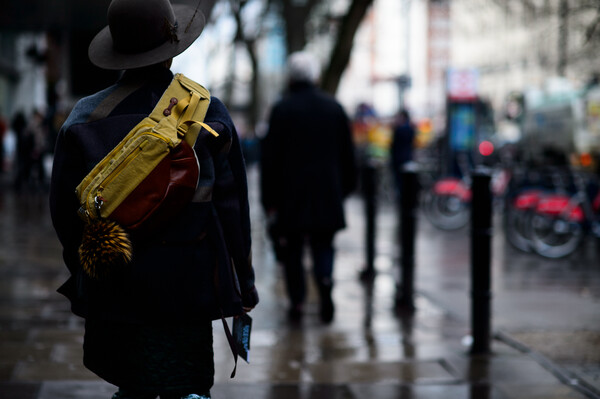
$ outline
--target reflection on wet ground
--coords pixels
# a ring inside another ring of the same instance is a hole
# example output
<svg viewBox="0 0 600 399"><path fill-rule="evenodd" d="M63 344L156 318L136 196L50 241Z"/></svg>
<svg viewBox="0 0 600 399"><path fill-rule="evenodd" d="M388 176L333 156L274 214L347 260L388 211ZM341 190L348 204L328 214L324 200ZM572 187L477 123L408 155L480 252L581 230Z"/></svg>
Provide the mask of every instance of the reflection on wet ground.
<svg viewBox="0 0 600 399"><path fill-rule="evenodd" d="M492 341L493 355L472 357L464 343L469 333L468 230L448 234L436 231L425 221L420 221L417 248L416 312L412 315L398 315L392 311L398 250L394 237L396 216L384 206L379 215L377 275L372 284L362 284L356 277L364 262L362 204L357 197L348 202L349 227L337 237L335 302L337 310L334 322L326 327L319 322L316 290L310 285L307 313L300 324L292 325L286 321L286 303L281 270L274 260L266 234L255 187L256 173L250 170L254 252L261 303L251 314L254 318L250 365L240 364L235 380L228 379L233 363L221 325L215 323L216 384L213 390L213 398L372 398L383 399L414 398L478 398L585 398L584 394L561 381L533 358L500 340ZM81 364L82 321L70 313L67 301L54 291L66 278L60 249L48 217L45 194L17 194L3 189L0 199L0 399L110 398L115 389L85 369ZM578 254L580 260L549 263L505 247L501 238L496 237L494 243L494 326L510 331L530 330L577 326L600 330L599 316L590 305L600 292L600 272L589 266L589 262L597 261L597 253ZM564 310L555 308L564 301Z"/></svg>

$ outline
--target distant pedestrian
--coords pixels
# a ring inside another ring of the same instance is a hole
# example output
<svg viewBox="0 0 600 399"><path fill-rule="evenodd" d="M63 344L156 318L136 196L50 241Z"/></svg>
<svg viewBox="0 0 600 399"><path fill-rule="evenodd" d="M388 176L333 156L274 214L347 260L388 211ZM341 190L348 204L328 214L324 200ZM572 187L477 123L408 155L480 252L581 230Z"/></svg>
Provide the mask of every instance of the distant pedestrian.
<svg viewBox="0 0 600 399"><path fill-rule="evenodd" d="M289 318L298 321L302 316L306 293L305 271L303 264L303 255L305 244L309 245L312 253L313 273L320 297L320 317L323 322L332 322L334 315L334 306L332 298L334 255L333 239L336 232L345 227L343 201L356 186L356 169L350 122L344 110L336 100L317 89L316 84L319 73L318 61L306 52L291 54L288 61L288 92L272 109L267 133L262 143L261 175L262 203L268 217L276 221L280 244L285 247L282 261L284 268L287 292L290 299Z"/></svg>
<svg viewBox="0 0 600 399"><path fill-rule="evenodd" d="M400 109L393 127L393 134L390 152L390 158L392 173L395 185L397 197L399 198L402 193L402 172L405 165L413 159L413 153L415 134L415 128L411 120L409 112L405 109Z"/></svg>
<svg viewBox="0 0 600 399"><path fill-rule="evenodd" d="M41 110L35 110L27 124L24 131L24 154L25 158L23 174L21 181L25 183L30 183L43 188L46 184L46 174L44 166L44 156L48 147L48 132L44 114Z"/></svg>
<svg viewBox="0 0 600 399"><path fill-rule="evenodd" d="M5 162L5 154L4 141L8 127L6 122L0 110L0 173L1 175L4 170Z"/></svg>
<svg viewBox="0 0 600 399"><path fill-rule="evenodd" d="M16 140L15 163L16 170L14 184L15 189L19 190L23 184L25 179L25 170L28 157L29 149L25 139L25 130L27 123L24 113L20 111L13 116L11 123L11 128L15 136Z"/></svg>
<svg viewBox="0 0 600 399"><path fill-rule="evenodd" d="M125 71L117 83L79 101L60 130L55 151L50 197L50 207L53 224L63 248L63 257L71 276L58 290L71 301L71 308L75 314L85 318L84 363L87 368L119 389L112 399L208 399L215 378L212 320L225 317L242 316L258 303L251 260L251 238L246 170L236 129L226 108L219 99L212 97L203 121L218 133L218 141L197 140L194 146L195 159L201 166L194 200L177 207L177 211L160 230L144 231L144 237L132 236L133 258L130 263L101 279L85 272L79 252L84 227L75 190L86 174L128 134L130 130L151 113L175 77L170 69L172 58L186 50L199 36L205 25L205 18L199 10L184 4L171 5L170 0L112 0L108 9L108 25L90 43L89 52L91 62L104 69ZM154 183L160 186L169 175L168 169L166 174L151 174ZM166 195L176 194L177 186ZM162 113L169 116L170 106Z"/></svg>

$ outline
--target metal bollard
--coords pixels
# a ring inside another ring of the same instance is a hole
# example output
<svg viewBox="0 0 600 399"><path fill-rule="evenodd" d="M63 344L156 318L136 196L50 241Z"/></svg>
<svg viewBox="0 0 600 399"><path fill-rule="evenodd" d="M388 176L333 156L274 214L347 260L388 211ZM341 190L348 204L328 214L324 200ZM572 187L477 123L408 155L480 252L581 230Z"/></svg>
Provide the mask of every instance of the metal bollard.
<svg viewBox="0 0 600 399"><path fill-rule="evenodd" d="M402 173L402 189L400 203L400 234L401 256L401 280L396 295L396 308L399 310L412 311L415 309L414 300L414 290L415 244L419 188L417 171L414 164L407 164Z"/></svg>
<svg viewBox="0 0 600 399"><path fill-rule="evenodd" d="M361 273L361 278L369 280L374 277L375 273L375 266L374 268L375 258L376 215L377 191L377 168L375 164L367 161L363 166L362 171L362 182L365 208L366 228L365 232L366 254L366 262L364 270Z"/></svg>
<svg viewBox="0 0 600 399"><path fill-rule="evenodd" d="M473 340L471 348L471 354L485 354L490 353L491 341L491 249L492 227L492 196L490 187L491 175L487 170L476 170L472 177L472 204L471 227L471 323Z"/></svg>

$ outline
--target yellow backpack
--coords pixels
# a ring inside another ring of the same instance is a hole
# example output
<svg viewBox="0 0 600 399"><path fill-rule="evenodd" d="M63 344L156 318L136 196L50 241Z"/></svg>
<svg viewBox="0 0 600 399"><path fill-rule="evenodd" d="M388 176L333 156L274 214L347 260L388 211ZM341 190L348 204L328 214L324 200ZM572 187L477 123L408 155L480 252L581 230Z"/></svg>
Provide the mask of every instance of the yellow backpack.
<svg viewBox="0 0 600 399"><path fill-rule="evenodd" d="M199 175L199 168L193 147L201 129L205 127L214 137L219 136L212 128L203 122L210 102L210 93L205 88L181 74L176 74L152 112L132 129L119 144L100 161L75 189L80 204L79 215L86 222L79 252L81 263L87 274L95 278L105 276L115 266L128 263L132 258L132 248L128 232L138 230L146 232L166 221L177 211L193 198Z"/></svg>

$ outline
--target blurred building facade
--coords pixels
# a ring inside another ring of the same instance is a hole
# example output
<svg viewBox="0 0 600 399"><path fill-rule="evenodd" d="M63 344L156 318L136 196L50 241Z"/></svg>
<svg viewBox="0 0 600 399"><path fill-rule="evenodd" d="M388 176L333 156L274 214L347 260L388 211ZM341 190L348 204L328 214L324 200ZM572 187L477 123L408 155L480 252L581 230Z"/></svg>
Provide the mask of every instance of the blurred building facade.
<svg viewBox="0 0 600 399"><path fill-rule="evenodd" d="M105 23L106 8L110 0L93 0L82 2L71 0L63 0L50 2L38 0L25 0L21 1L2 1L2 12L0 16L0 36L2 63L0 69L0 106L8 116L20 111L29 115L36 109L52 113L68 105L76 97L88 93L114 76L92 68L85 56L84 62L80 61L82 54L87 54L87 48L85 44Z"/></svg>
<svg viewBox="0 0 600 399"><path fill-rule="evenodd" d="M452 4L452 65L461 68L475 68L478 73L478 93L489 101L495 111L500 133L513 140L520 140L528 158L537 158L545 150L550 149L566 154L600 152L600 120L597 88L600 69L600 36L596 33L599 16L590 2L561 0L529 1L508 1L454 0Z"/></svg>
<svg viewBox="0 0 600 399"><path fill-rule="evenodd" d="M586 93L600 75L600 26L597 10L587 2L576 0L513 0L499 1L477 0L375 0L373 7L357 35L350 64L343 77L338 96L350 111L363 102L370 103L381 116L389 116L405 105L419 119L426 119L436 135L446 134L446 110L451 81L449 71L472 71L477 98L489 104L504 138L513 141L529 135L528 142L537 147L554 144L563 152L589 151L600 146L600 137L591 137L590 132L599 131L597 93ZM550 115L563 115L554 121Z"/></svg>
<svg viewBox="0 0 600 399"><path fill-rule="evenodd" d="M29 115L37 109L51 115L55 113L67 113L77 99L101 89L114 82L118 76L118 72L101 70L90 63L87 56L87 49L90 41L106 24L106 12L111 0L56 0L52 1L38 0L0 0L0 93L0 109L5 116L9 118L18 111ZM201 3L201 9L209 16L216 0L208 0ZM174 3L189 3L195 6L199 3L194 0L175 0Z"/></svg>
<svg viewBox="0 0 600 399"><path fill-rule="evenodd" d="M583 1L548 0L542 1L511 1L454 0L451 7L453 44L451 56L453 67L475 67L479 72L479 90L486 96L490 97L495 106L503 103L510 91L519 91L532 87L543 87L552 78L561 77L570 82L574 88L586 86L594 76L600 72L600 55L597 44L586 38L586 30L598 16L595 9L585 7Z"/></svg>
<svg viewBox="0 0 600 399"><path fill-rule="evenodd" d="M445 71L450 65L450 50L452 43L452 37L450 33L451 20L449 0L375 0L372 8L357 35L351 60L340 85L339 98L350 110L362 102L370 103L384 118L394 114L402 107L408 107L415 116L422 118L434 118L442 114L445 106Z"/></svg>

